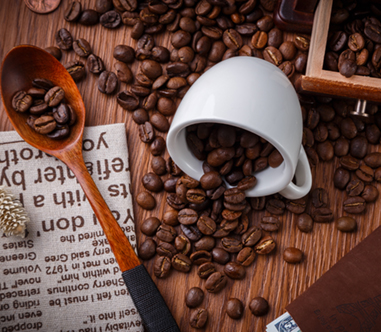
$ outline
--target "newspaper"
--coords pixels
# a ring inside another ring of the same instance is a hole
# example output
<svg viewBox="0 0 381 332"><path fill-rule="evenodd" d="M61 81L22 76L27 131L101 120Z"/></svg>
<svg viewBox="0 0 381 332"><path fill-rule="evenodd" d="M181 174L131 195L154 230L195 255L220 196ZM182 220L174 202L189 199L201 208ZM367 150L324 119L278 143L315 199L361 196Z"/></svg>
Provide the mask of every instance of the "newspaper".
<svg viewBox="0 0 381 332"><path fill-rule="evenodd" d="M134 305L122 278L121 273L102 230L77 180L67 166L57 159L42 152L25 143L16 132L0 132L0 185L4 185L12 194L22 202L31 220L27 225L28 235L23 239L19 237L0 237L0 331L60 331L64 332L143 331L142 321ZM136 248L135 228L130 186L130 175L128 161L128 151L124 124L110 125L84 128L83 155L88 169L113 214L134 248Z"/></svg>

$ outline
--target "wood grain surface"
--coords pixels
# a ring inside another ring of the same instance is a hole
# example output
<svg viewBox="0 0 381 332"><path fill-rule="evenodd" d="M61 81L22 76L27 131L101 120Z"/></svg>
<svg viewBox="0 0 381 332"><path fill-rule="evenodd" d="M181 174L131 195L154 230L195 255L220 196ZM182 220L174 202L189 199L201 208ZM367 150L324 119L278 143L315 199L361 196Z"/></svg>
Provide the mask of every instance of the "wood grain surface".
<svg viewBox="0 0 381 332"><path fill-rule="evenodd" d="M381 206L380 199L376 203L367 205L366 212L355 216L358 226L357 232L347 234L337 231L334 224L315 224L312 232L307 234L299 231L296 227L296 216L288 212L281 216L282 226L280 232L273 234L277 244L276 252L268 256L257 257L253 265L246 269L246 277L239 281L229 280L226 288L218 294L206 294L203 304L209 310L209 319L205 331L265 331L266 325L284 312L287 305L311 285L351 249L373 231L380 223L379 211ZM112 70L115 60L112 56L113 48L119 44L135 46L136 42L130 38L130 28L123 26L115 30L107 30L100 25L89 27L68 23L63 18L64 7L69 1L65 0L57 10L47 15L35 14L28 9L22 0L0 0L0 61L14 45L32 44L43 48L54 45L54 33L63 26L70 31L75 39L84 38L89 41L94 53L103 59L108 70ZM127 112L117 105L115 96L107 96L100 93L97 87L97 76L88 73L87 78L78 84L87 110L86 125L90 126L117 123L125 123L129 150L133 194L138 194L143 188L140 179L150 168L150 159L149 146L142 143L138 137L137 126ZM173 270L167 279L157 279L152 272L153 260L144 263L157 285L180 327L181 331L192 331L189 325L190 309L185 306L184 299L186 291L193 286L204 288L205 281L198 277L194 267L188 275ZM338 158L328 162L321 162L312 169L313 181L313 188L322 187L329 191L330 205L336 217L343 216L342 203L346 197L345 193L335 189L332 180L334 171L338 164ZM157 208L151 212L143 211L134 201L134 209L138 243L144 242L145 236L139 231L139 225L149 216L156 216L160 218L168 207L165 203L165 194L156 194ZM270 312L265 317L254 317L248 307L250 300L257 296L262 296L267 299L270 305ZM244 303L245 309L243 317L235 322L225 314L227 300L232 297L236 297ZM300 265L291 265L284 262L282 256L283 250L290 246L302 249L306 256ZM13 130L2 105L0 105L0 131ZM169 46L168 35L164 34L155 37L156 44ZM78 58L74 52L63 52L62 63ZM251 223L256 224L267 211L253 213ZM95 0L82 1L84 8L94 8ZM131 67L136 74L139 64L136 60ZM380 150L378 146L370 146L371 151ZM126 89L123 83L119 89ZM119 144L114 142L116 149Z"/></svg>

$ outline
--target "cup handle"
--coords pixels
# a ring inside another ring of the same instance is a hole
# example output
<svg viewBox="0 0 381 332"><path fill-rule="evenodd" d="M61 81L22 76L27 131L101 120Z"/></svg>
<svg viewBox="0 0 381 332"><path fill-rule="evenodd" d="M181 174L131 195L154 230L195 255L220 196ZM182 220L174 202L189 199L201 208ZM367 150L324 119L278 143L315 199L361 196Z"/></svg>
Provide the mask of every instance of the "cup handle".
<svg viewBox="0 0 381 332"><path fill-rule="evenodd" d="M283 196L288 199L298 199L307 195L311 188L312 184L312 178L311 171L306 153L302 145L299 154L298 163L296 167L295 174L297 185L292 182L289 183L286 188L279 192Z"/></svg>

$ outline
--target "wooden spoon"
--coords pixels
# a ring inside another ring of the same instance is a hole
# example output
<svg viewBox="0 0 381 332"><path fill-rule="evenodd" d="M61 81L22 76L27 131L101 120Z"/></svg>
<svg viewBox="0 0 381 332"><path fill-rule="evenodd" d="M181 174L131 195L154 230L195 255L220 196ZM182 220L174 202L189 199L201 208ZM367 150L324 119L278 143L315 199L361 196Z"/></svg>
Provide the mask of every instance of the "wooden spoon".
<svg viewBox="0 0 381 332"><path fill-rule="evenodd" d="M22 45L14 48L8 53L3 62L1 70L1 95L9 119L15 129L25 141L36 148L61 160L72 170L84 191L105 234L121 270L126 285L148 331L179 331L178 327L156 286L143 265L140 262L127 238L115 219L88 172L82 156L82 139L85 122L85 109L83 101L75 83L65 68L51 55L38 47L26 45ZM71 129L71 133L67 138L60 140L53 140L32 130L26 122L28 114L15 111L12 106L12 99L15 93L20 90L27 91L32 85L31 81L36 78L44 78L63 88L67 102L74 110L77 116L77 121Z"/></svg>

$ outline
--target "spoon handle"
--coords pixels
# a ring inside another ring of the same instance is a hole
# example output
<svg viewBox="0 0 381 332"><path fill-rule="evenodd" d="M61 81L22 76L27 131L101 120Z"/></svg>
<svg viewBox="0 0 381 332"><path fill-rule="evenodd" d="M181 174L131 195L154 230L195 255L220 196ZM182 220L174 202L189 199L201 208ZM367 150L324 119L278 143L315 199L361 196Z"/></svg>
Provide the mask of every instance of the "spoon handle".
<svg viewBox="0 0 381 332"><path fill-rule="evenodd" d="M104 232L121 270L123 278L135 305L146 327L148 332L180 332L175 320L155 284L145 268L140 262L133 249L130 243L123 232L100 193L88 171L84 162L81 151L71 151L59 158L72 170L84 191L93 210Z"/></svg>
<svg viewBox="0 0 381 332"><path fill-rule="evenodd" d="M141 264L132 247L129 241L120 227L99 191L88 171L83 159L82 153L71 153L63 158L61 158L74 173L84 192L102 228L122 272L129 270Z"/></svg>

